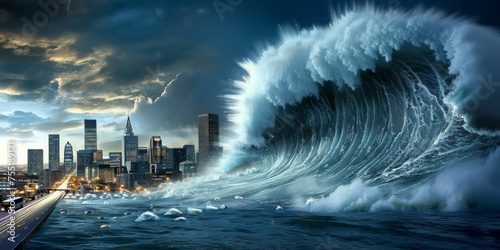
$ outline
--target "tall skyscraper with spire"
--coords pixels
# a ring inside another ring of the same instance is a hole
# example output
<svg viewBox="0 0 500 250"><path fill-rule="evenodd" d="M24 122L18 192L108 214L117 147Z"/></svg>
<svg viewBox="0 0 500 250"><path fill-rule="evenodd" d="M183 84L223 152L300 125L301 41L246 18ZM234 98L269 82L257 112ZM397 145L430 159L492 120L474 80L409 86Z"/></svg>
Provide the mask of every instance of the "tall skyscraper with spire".
<svg viewBox="0 0 500 250"><path fill-rule="evenodd" d="M130 117L128 117L126 126L125 131L123 143L124 151L124 161L122 162L126 163L127 161L136 162L138 161L138 136L135 136L133 132L132 126L130 121Z"/></svg>

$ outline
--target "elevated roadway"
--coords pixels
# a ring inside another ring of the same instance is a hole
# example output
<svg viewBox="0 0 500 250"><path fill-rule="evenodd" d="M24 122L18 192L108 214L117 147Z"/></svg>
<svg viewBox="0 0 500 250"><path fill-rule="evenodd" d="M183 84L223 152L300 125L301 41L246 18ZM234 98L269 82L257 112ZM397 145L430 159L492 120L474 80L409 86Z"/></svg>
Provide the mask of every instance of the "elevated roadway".
<svg viewBox="0 0 500 250"><path fill-rule="evenodd" d="M25 204L25 206L11 214L7 213L2 213L0 220L0 249L4 250L15 249L23 249L26 245L29 239L34 233L36 228L41 225L43 221L47 218L58 204L65 196L69 180L71 175L66 179L65 179L61 185L52 192L34 201Z"/></svg>

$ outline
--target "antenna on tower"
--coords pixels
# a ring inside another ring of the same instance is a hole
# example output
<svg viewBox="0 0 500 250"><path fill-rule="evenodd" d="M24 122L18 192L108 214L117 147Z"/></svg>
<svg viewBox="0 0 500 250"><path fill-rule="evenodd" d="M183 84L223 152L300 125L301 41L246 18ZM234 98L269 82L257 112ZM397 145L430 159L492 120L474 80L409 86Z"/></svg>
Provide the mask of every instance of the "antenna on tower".
<svg viewBox="0 0 500 250"><path fill-rule="evenodd" d="M130 118L131 117L127 116L127 122L125 130L125 135L133 135L132 124L131 126Z"/></svg>

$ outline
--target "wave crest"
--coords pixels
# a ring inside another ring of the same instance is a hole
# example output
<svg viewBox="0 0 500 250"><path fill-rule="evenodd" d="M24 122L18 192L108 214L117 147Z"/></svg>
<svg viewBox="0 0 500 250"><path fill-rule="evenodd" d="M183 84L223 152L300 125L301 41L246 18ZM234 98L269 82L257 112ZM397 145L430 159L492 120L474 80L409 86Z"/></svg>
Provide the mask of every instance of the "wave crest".
<svg viewBox="0 0 500 250"><path fill-rule="evenodd" d="M478 124L487 114L489 121L500 121L500 111L491 110L486 104L494 100L500 92L492 92L489 99L481 100L480 109L466 112L466 103L472 99L476 100L475 91L479 84L478 77L491 76L499 80L497 66L500 62L500 36L493 30L477 25L465 20L446 16L442 13L432 10L428 11L416 10L410 12L394 11L382 12L370 6L359 10L350 11L334 20L329 27L316 27L298 32L285 31L282 35L282 41L276 46L271 46L264 50L256 61L248 60L239 64L249 74L241 81L234 82L239 91L235 94L225 96L230 104L230 113L229 120L235 124L235 132L238 136L232 146L246 145L265 146L265 141L261 133L266 129L274 126L277 107L296 104L308 96L318 96L319 92L317 83L332 82L340 88L347 87L355 89L362 85L361 72L376 72L378 63L393 61L394 52L399 51L407 44L420 48L431 48L435 58L447 64L447 75L454 75L452 91L445 96L443 101L448 102L459 115L467 115L470 122ZM485 124L486 128L497 127L497 124Z"/></svg>

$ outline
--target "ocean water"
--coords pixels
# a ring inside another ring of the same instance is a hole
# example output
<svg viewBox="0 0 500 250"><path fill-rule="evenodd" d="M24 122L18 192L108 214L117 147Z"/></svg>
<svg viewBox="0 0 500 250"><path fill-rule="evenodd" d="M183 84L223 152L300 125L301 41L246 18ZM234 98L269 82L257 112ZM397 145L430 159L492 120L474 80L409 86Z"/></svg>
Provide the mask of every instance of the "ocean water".
<svg viewBox="0 0 500 250"><path fill-rule="evenodd" d="M30 242L27 249L207 249L392 249L400 248L415 249L498 249L500 245L500 214L494 213L434 212L436 213L394 212L375 213L351 212L328 214L310 212L301 208L278 203L274 200L265 200L261 201L225 199L218 201L211 201L212 205L226 204L228 208L224 210L206 210L206 203L194 202L186 202L179 206L180 199L151 199L141 198L136 200L111 200L105 206L103 200L91 200L87 206L78 200L63 200L39 229ZM174 206L185 213L189 207L203 209L201 214L164 215L166 211ZM152 203L160 220L150 221L134 221L144 212L149 211ZM179 216L185 216L186 220L174 221ZM67 214L60 214L61 209L68 210ZM110 228L100 228L104 224L110 224ZM83 214L87 210L92 210L93 214ZM283 209L275 210L279 204ZM100 215L105 219L99 220Z"/></svg>

